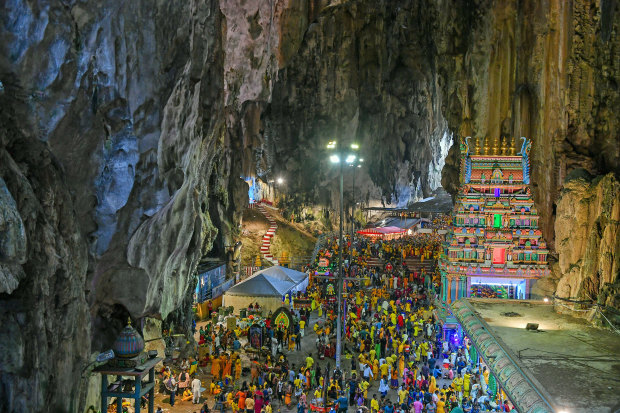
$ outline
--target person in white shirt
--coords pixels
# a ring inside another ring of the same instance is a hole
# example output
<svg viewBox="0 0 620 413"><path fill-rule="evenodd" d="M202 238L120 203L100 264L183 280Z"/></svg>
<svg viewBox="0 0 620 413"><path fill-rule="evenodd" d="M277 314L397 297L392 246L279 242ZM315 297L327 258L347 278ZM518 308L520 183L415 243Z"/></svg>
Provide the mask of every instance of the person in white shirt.
<svg viewBox="0 0 620 413"><path fill-rule="evenodd" d="M200 402L201 386L201 381L196 377L198 376L194 376L194 378L191 383L191 388L193 395L193 403L195 404L199 404Z"/></svg>

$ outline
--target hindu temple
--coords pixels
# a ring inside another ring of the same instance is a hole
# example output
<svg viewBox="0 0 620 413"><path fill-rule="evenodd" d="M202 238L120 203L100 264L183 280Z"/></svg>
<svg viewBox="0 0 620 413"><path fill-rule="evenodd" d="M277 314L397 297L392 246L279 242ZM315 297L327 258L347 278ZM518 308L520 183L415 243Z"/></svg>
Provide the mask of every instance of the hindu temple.
<svg viewBox="0 0 620 413"><path fill-rule="evenodd" d="M529 298L531 283L550 274L547 264L548 251L539 226L539 218L529 184L531 178L529 153L532 141L524 137L518 154L515 139L492 139L492 145L481 146L482 139L475 139L475 146L470 148L470 138L466 137L460 147L460 185L455 201L451 228L446 236L440 261L443 301L449 303L462 297L512 298L523 299Z"/></svg>

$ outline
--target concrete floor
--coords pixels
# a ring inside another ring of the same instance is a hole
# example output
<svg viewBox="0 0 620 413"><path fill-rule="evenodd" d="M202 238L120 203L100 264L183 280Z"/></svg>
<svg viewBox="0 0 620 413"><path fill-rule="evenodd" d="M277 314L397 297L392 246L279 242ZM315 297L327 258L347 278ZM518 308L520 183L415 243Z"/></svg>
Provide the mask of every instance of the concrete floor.
<svg viewBox="0 0 620 413"><path fill-rule="evenodd" d="M540 383L555 405L569 413L599 413L620 412L620 335L608 330L602 330L590 326L587 321L554 312L552 304L546 304L541 301L524 301L469 299L473 307L490 326L494 335L505 343L505 347L512 351L528 375ZM534 332L525 330L526 323L539 323L539 332ZM520 315L515 317L508 317L501 314L511 311Z"/></svg>

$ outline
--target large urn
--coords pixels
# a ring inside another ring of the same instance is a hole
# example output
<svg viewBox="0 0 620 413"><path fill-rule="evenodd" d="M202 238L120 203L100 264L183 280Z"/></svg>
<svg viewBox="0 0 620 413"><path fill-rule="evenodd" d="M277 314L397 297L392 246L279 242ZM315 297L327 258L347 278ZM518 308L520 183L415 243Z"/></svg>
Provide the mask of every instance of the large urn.
<svg viewBox="0 0 620 413"><path fill-rule="evenodd" d="M140 335L131 325L131 320L128 320L128 324L120 333L113 345L113 350L117 358L130 358L138 356L143 350L145 345L143 339Z"/></svg>

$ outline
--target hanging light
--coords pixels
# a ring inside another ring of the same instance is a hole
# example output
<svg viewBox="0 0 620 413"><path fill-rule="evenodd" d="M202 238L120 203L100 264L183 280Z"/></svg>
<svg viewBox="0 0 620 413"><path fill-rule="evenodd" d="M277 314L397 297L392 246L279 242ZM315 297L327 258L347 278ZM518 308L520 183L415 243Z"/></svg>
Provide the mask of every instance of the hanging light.
<svg viewBox="0 0 620 413"><path fill-rule="evenodd" d="M345 161L347 163L353 163L355 161L356 157L355 155L348 155Z"/></svg>
<svg viewBox="0 0 620 413"><path fill-rule="evenodd" d="M334 154L335 155L331 155L330 158L329 158L332 163L339 163L340 161L340 160L339 156Z"/></svg>

